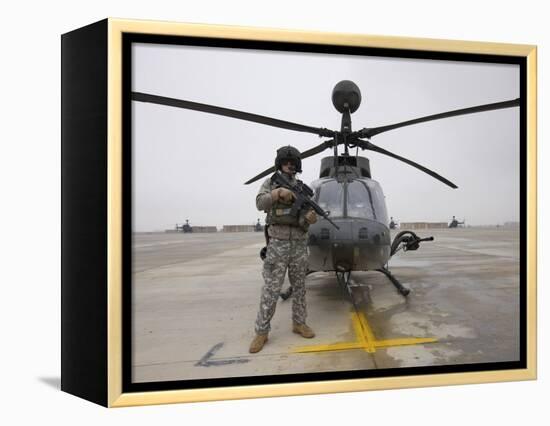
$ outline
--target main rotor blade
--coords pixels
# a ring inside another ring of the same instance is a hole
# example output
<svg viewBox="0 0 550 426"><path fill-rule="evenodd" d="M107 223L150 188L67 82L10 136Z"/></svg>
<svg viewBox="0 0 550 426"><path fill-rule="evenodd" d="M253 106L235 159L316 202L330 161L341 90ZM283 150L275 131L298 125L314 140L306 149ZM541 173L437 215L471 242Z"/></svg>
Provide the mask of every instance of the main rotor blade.
<svg viewBox="0 0 550 426"><path fill-rule="evenodd" d="M369 138L373 136L390 130L420 123L435 120L456 116L501 109L513 107L520 105L520 98L512 100L482 105L450 111L446 112L422 117L415 119L389 125L372 128L365 128L359 131L359 137L365 137Z"/></svg>
<svg viewBox="0 0 550 426"><path fill-rule="evenodd" d="M357 145L363 149L369 150L383 154L404 162L424 172L454 189L458 188L455 184L433 171L417 163L400 156L377 146L367 141L359 140Z"/></svg>
<svg viewBox="0 0 550 426"><path fill-rule="evenodd" d="M277 119L269 117L221 107L172 98L137 92L132 92L132 100L186 109L220 115L253 122L289 130L316 134L320 136L329 137L333 136L335 132L331 130L323 128L317 128Z"/></svg>
<svg viewBox="0 0 550 426"><path fill-rule="evenodd" d="M245 185L247 185L256 181L270 174L275 172L275 167L273 166L268 169L264 171L258 175L245 182Z"/></svg>
<svg viewBox="0 0 550 426"><path fill-rule="evenodd" d="M300 158L303 159L310 157L319 153L334 146L334 139L330 139L322 143L315 147L301 153Z"/></svg>

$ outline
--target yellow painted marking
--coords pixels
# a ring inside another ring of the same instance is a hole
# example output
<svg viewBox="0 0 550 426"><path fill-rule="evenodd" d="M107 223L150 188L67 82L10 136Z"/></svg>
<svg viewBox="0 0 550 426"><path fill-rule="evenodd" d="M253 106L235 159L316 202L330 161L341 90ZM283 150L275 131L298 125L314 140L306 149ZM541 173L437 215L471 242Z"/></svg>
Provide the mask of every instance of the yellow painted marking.
<svg viewBox="0 0 550 426"><path fill-rule="evenodd" d="M368 322L364 313L360 313L352 312L351 318L353 328L355 333L356 341L352 342L342 342L330 344L315 345L300 347L294 350L295 353L304 353L361 349L369 353L375 353L377 348L396 346L411 345L437 342L436 338L403 338L395 339L377 340Z"/></svg>
<svg viewBox="0 0 550 426"><path fill-rule="evenodd" d="M375 346L376 342L376 338L370 327L364 314L365 313L358 314L354 312L353 314L357 316L358 316L360 322L362 327L362 329L365 334L368 345L367 352L373 353L376 351Z"/></svg>
<svg viewBox="0 0 550 426"><path fill-rule="evenodd" d="M323 345L315 345L298 348L293 352L301 353L314 352L329 351L333 351L355 349L364 349L364 344L355 342L343 343L339 343Z"/></svg>
<svg viewBox="0 0 550 426"><path fill-rule="evenodd" d="M375 348L373 344L373 339L369 339L369 335L364 328L361 320L359 316L354 312L352 315L352 322L358 342L362 343L364 350L370 353L375 352Z"/></svg>
<svg viewBox="0 0 550 426"><path fill-rule="evenodd" d="M434 338L405 338L401 339L392 339L376 341L374 346L379 347L402 346L407 345L411 345L427 343L433 343L438 341Z"/></svg>

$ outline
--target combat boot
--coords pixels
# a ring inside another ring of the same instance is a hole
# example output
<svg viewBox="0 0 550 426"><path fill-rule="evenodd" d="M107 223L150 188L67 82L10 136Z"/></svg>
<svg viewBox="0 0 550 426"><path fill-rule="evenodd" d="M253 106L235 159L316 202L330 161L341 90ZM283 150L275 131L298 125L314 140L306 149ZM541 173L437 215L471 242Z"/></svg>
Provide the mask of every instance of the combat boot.
<svg viewBox="0 0 550 426"><path fill-rule="evenodd" d="M305 324L299 324L294 322L292 331L295 333L299 334L303 337L306 338L312 338L316 335L315 334L311 328Z"/></svg>
<svg viewBox="0 0 550 426"><path fill-rule="evenodd" d="M256 334L256 335L251 343L249 350L250 353L256 353L260 351L268 340L268 335L266 334Z"/></svg>

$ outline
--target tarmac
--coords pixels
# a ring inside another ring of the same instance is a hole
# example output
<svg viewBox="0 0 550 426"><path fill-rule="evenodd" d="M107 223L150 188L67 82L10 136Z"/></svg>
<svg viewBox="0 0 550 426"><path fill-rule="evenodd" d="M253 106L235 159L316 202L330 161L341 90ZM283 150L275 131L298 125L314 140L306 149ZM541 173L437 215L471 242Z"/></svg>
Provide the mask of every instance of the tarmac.
<svg viewBox="0 0 550 426"><path fill-rule="evenodd" d="M333 272L316 272L306 277L308 322L317 335L312 339L305 339L291 331L291 300L279 301L267 343L261 352L251 355L247 350L252 339L262 286L260 250L264 245L263 233L252 232L203 234L166 233L134 234L133 249L132 340L132 382L144 382L356 370L511 361L519 360L519 229L502 227L415 230L420 237L434 235L435 241L423 243L418 251L399 252L390 260L389 269L411 293L404 298L383 274L375 271L353 272L349 291L339 285Z"/></svg>

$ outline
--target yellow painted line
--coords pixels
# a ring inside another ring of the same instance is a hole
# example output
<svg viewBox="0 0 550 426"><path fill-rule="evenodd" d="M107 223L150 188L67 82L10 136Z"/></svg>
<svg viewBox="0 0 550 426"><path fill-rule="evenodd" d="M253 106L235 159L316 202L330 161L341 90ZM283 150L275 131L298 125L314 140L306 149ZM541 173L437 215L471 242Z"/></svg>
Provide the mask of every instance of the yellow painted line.
<svg viewBox="0 0 550 426"><path fill-rule="evenodd" d="M364 313L358 314L354 312L353 314L357 316L360 322L362 330L365 334L366 341L368 342L367 352L373 353L377 350L375 348L376 338L373 332L368 323Z"/></svg>
<svg viewBox="0 0 550 426"><path fill-rule="evenodd" d="M352 322L355 333L358 340L362 345L367 352L371 353L375 352L375 348L371 340L369 340L368 336L365 332L362 325L361 320L357 314L358 313L352 312Z"/></svg>
<svg viewBox="0 0 550 426"><path fill-rule="evenodd" d="M377 348L432 343L437 342L436 338L405 338L381 340L377 340L370 326L364 313L352 312L351 317L353 327L357 340L353 342L343 342L330 344L306 346L295 349L293 353L305 353L329 351L336 351L358 349L362 349L369 353L375 353Z"/></svg>
<svg viewBox="0 0 550 426"><path fill-rule="evenodd" d="M316 345L301 347L294 350L294 352L299 353L330 351L346 350L355 349L364 349L364 344L356 342L344 342L340 343L331 344L323 345Z"/></svg>
<svg viewBox="0 0 550 426"><path fill-rule="evenodd" d="M408 345L422 344L425 343L433 343L438 341L434 338L403 338L401 339L396 339L380 340L375 342L375 346L378 347L401 346Z"/></svg>

